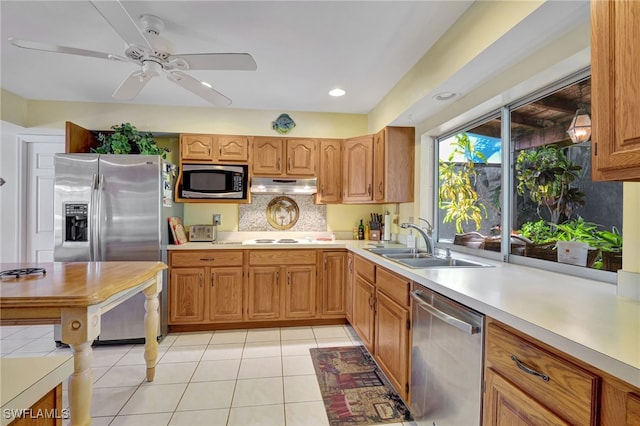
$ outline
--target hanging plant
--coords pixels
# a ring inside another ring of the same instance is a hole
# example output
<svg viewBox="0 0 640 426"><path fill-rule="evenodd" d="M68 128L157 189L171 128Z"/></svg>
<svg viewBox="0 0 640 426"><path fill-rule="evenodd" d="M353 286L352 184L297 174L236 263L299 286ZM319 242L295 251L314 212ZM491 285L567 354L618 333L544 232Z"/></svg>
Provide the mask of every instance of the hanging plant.
<svg viewBox="0 0 640 426"><path fill-rule="evenodd" d="M159 155L166 160L166 153L170 151L169 149L157 146L150 131L143 134L138 131L137 128L129 123L123 123L120 125L111 126L114 132L105 134L100 132L97 137L100 144L96 149L92 148L91 151L102 154L125 154L138 153L144 155Z"/></svg>

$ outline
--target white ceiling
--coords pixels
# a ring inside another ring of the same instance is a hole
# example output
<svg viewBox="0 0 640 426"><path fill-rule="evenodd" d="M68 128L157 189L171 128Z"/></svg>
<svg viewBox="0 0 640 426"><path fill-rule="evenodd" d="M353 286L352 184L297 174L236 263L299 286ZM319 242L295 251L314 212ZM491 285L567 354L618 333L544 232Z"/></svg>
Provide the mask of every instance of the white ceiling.
<svg viewBox="0 0 640 426"><path fill-rule="evenodd" d="M234 101L229 108L356 113L368 114L468 7L472 1L122 1L132 18L149 13L165 20L165 30L160 34L172 42L175 53L244 52L253 56L258 66L257 71L188 71L193 77L210 82L214 88ZM110 95L137 66L133 64L16 48L7 41L8 37L123 55L125 46L117 34L88 1L1 1L1 87L26 99L102 102L116 102ZM486 61L480 58L456 77L456 84L470 90L523 55L523 51L566 31L576 22L567 22L567 14L572 10L580 10L578 21L588 18L588 1L563 2L563 14L550 12L536 18L541 25L528 25L527 34L514 42L501 44L499 54L488 49ZM144 104L210 107L207 102L160 76L153 79L130 104ZM340 98L331 98L327 93L332 87L343 87L348 93ZM419 102L418 108L431 112L435 101ZM425 116L418 109L415 116Z"/></svg>

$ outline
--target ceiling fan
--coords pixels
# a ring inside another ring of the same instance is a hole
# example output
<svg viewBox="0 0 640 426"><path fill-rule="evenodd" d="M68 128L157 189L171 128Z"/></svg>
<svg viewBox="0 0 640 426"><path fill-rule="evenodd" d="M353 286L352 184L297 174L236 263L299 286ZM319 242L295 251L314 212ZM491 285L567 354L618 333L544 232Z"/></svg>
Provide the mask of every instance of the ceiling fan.
<svg viewBox="0 0 640 426"><path fill-rule="evenodd" d="M92 4L124 41L127 47L123 56L83 49L53 45L11 38L8 40L14 45L21 48L92 57L138 64L141 68L133 72L125 79L112 95L115 99L130 100L136 97L150 79L164 72L169 80L200 97L217 106L227 106L231 104L231 100L213 88L209 84L198 80L183 71L188 70L257 70L257 64L249 53L218 53L172 54L169 42L159 35L164 28L164 22L158 17L151 15L142 15L139 20L140 26L136 25L134 20L119 1L91 1Z"/></svg>

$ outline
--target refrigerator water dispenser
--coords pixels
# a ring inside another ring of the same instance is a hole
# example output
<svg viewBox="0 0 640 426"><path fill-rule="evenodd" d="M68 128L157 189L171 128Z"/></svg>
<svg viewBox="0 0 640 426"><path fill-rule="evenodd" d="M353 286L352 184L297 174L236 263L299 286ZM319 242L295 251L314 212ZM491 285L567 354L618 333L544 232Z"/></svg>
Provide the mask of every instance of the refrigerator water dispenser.
<svg viewBox="0 0 640 426"><path fill-rule="evenodd" d="M88 227L88 204L84 203L77 204L65 204L65 234L64 241L84 242L88 241L88 237L87 233Z"/></svg>

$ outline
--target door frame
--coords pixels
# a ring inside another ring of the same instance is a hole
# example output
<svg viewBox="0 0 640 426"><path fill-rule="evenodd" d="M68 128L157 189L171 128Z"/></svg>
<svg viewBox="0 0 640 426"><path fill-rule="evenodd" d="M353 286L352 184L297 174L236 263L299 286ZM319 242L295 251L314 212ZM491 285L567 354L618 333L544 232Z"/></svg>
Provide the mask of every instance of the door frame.
<svg viewBox="0 0 640 426"><path fill-rule="evenodd" d="M25 134L17 134L17 162L18 166L17 173L17 191L18 201L15 205L16 213L16 227L17 231L16 251L19 255L18 258L19 262L25 262L27 257L26 248L26 238L28 233L27 224L27 203L30 195L27 192L29 188L28 183L29 178L28 173L28 148L30 143L62 143L62 153L65 149L65 135Z"/></svg>

